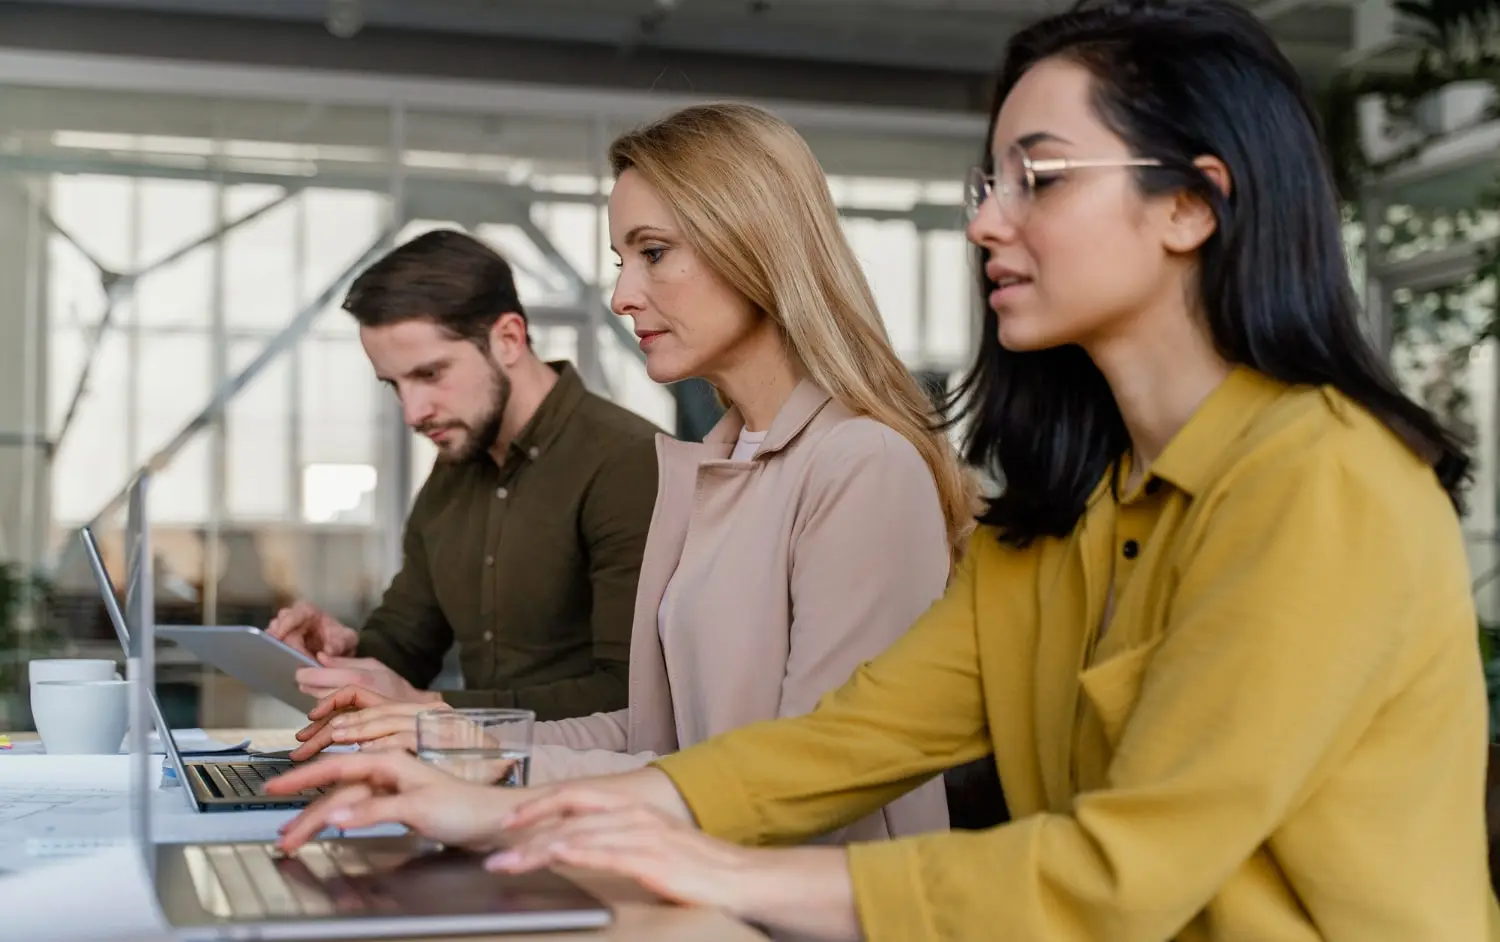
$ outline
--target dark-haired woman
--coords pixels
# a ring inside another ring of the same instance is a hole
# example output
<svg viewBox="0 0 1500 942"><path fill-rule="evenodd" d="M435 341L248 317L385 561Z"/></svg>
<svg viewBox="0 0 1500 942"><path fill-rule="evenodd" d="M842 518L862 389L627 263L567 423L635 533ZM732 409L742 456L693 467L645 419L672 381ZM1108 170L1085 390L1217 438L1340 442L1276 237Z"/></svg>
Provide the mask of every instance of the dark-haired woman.
<svg viewBox="0 0 1500 942"><path fill-rule="evenodd" d="M1291 67L1253 16L1228 0L1091 4L1044 21L1011 40L983 167L974 174L968 234L982 255L989 329L966 390L972 457L1005 482L948 593L895 645L807 716L743 728L626 775L510 796L447 780L408 757L343 756L279 779L290 790L338 780L355 784L328 801L348 827L394 818L443 841L493 848L509 828L535 829L490 865L511 870L561 863L621 871L674 898L718 906L774 928L832 938L1276 942L1474 942L1492 937L1483 809L1487 719L1457 503L1468 465L1456 442L1402 393L1361 334L1341 250L1338 213L1310 107ZM787 844L861 817L939 770L993 751L1014 821L996 828L833 848L741 848L737 844Z"/></svg>

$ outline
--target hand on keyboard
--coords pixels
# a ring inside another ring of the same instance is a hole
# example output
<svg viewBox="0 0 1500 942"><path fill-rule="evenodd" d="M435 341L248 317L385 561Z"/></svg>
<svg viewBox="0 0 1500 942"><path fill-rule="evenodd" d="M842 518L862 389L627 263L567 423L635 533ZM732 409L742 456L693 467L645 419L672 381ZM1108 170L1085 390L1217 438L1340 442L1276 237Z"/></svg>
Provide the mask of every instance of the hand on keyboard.
<svg viewBox="0 0 1500 942"><path fill-rule="evenodd" d="M373 754L340 754L297 767L265 783L266 795L293 795L310 788L341 787L310 805L281 828L280 847L292 852L329 826L350 829L397 822L436 842L478 850L497 848L502 833L501 822L511 809L534 794L528 789L503 789L465 782L420 761L408 754L392 752Z"/></svg>

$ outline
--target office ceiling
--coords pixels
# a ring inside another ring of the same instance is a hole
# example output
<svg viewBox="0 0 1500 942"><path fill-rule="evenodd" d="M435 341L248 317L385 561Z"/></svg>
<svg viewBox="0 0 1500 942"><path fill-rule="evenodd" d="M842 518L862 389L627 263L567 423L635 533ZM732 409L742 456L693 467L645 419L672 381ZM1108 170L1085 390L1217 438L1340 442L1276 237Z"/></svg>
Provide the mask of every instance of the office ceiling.
<svg viewBox="0 0 1500 942"><path fill-rule="evenodd" d="M0 0L0 43L49 46L117 44L123 52L134 46L156 53L286 61L283 39L296 35L307 66L345 67L378 45L387 67L397 71L491 72L500 65L480 65L486 46L494 59L512 57L520 45L566 50L579 84L642 84L644 72L629 65L658 67L661 81L692 86L701 78L714 92L737 91L745 69L798 67L819 71L823 82L838 85L837 68L853 82L878 71L884 79L906 72L928 83L943 78L965 85L947 106L983 107L981 89L996 65L1007 36L1030 20L1068 5L1068 0L27 0ZM1327 77L1351 42L1350 0L1247 0L1266 18L1296 64L1315 83ZM473 46L473 55L420 53L441 43ZM740 71L735 81L721 82L718 73ZM171 50L161 37L164 29L177 38ZM858 101L857 87L838 97ZM924 106L922 98L896 104Z"/></svg>

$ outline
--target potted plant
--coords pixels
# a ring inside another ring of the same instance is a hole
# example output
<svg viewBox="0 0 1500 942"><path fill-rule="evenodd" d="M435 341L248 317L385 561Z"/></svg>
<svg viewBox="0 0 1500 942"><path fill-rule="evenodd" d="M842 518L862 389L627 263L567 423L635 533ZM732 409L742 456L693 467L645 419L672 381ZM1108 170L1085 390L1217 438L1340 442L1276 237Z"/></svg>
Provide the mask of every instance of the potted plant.
<svg viewBox="0 0 1500 942"><path fill-rule="evenodd" d="M16 562L0 563L0 729L26 729L31 727L27 665L31 658L49 653L59 639L47 621L49 586L42 578L27 572Z"/></svg>
<svg viewBox="0 0 1500 942"><path fill-rule="evenodd" d="M1342 174L1400 162L1414 155L1431 139L1479 122L1492 115L1500 98L1495 89L1500 77L1500 0L1396 0L1397 30L1416 45L1416 63L1408 72L1349 72L1338 77L1329 89L1324 116L1336 166ZM1341 178L1341 188L1347 195L1351 190Z"/></svg>
<svg viewBox="0 0 1500 942"><path fill-rule="evenodd" d="M1422 43L1414 78L1427 89L1412 102L1412 117L1419 130L1429 136L1443 135L1485 119L1493 107L1497 97L1492 79L1496 70L1496 38L1500 33L1500 13L1494 0L1399 0L1394 4L1405 32Z"/></svg>

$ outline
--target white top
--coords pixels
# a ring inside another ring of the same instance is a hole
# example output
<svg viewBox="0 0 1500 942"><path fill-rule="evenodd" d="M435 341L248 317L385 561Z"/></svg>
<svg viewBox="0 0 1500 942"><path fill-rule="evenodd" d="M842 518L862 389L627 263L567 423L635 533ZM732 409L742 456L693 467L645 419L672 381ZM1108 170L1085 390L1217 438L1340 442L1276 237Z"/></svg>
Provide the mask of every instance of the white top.
<svg viewBox="0 0 1500 942"><path fill-rule="evenodd" d="M752 432L742 427L730 458L734 461L747 461L754 457L760 446L767 436L768 431Z"/></svg>
<svg viewBox="0 0 1500 942"><path fill-rule="evenodd" d="M729 460L738 461L747 461L752 459L767 436L767 431L752 432L742 427ZM667 583L658 612L658 632L661 633L668 605L673 596L674 575Z"/></svg>

